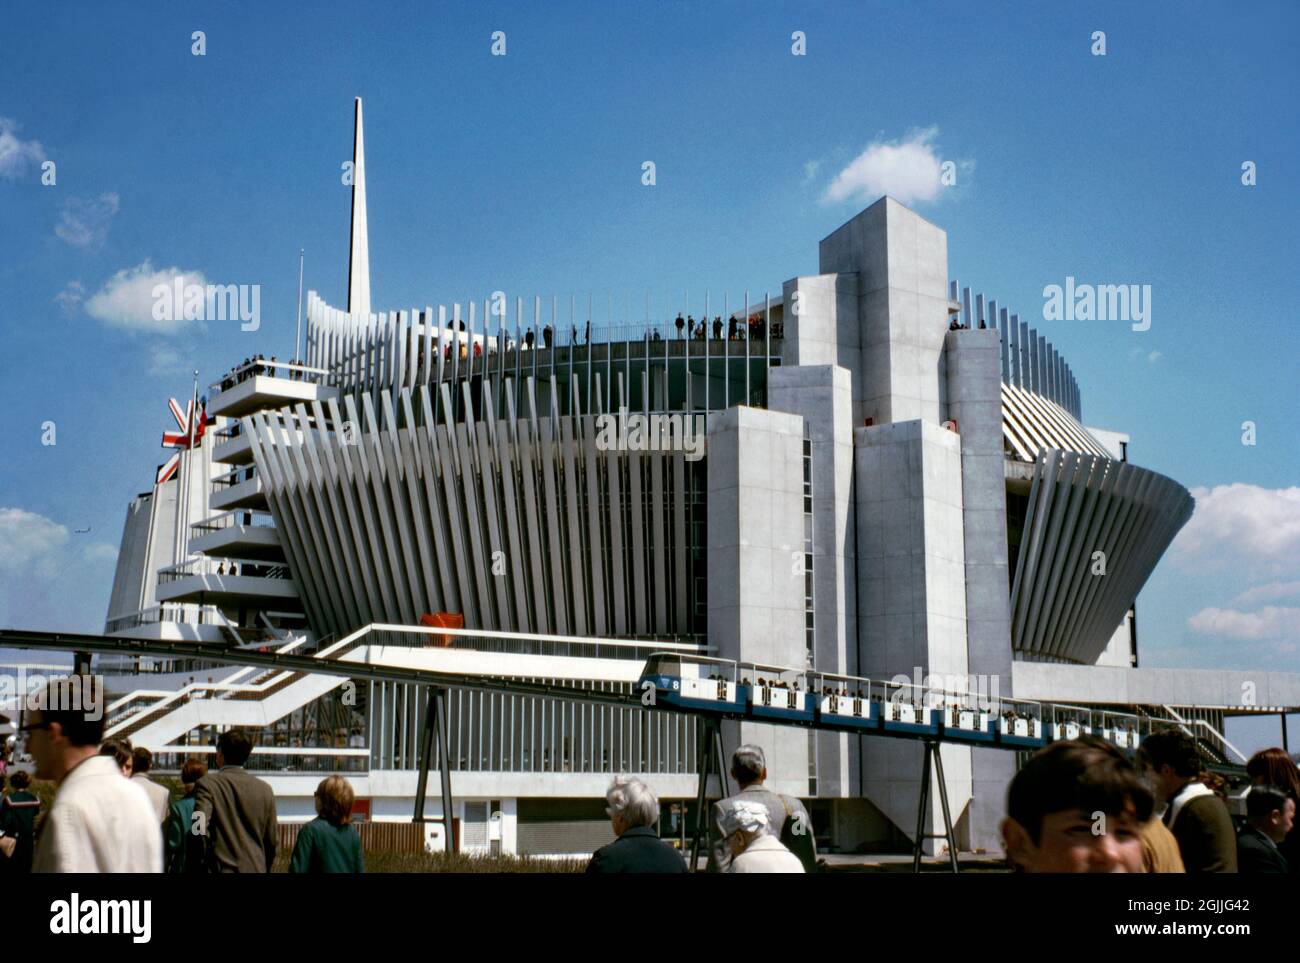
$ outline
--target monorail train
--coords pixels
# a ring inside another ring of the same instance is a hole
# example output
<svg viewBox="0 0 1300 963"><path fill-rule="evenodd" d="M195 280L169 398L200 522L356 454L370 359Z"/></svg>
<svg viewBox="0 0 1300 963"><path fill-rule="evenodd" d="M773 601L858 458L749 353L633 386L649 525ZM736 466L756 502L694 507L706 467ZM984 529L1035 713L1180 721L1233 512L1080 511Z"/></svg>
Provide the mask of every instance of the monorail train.
<svg viewBox="0 0 1300 963"><path fill-rule="evenodd" d="M638 686L638 696L653 690L656 705L662 704L672 707L740 717L745 715L744 698L735 679L735 663L724 660L710 660L697 657L686 658L673 654L652 654L642 672Z"/></svg>
<svg viewBox="0 0 1300 963"><path fill-rule="evenodd" d="M654 706L665 709L701 712L717 716L852 731L871 731L1031 749L1093 733L1095 718L1101 718L1100 736L1128 753L1136 750L1140 742L1138 717L1115 713L1095 713L1086 709L1016 701L1003 701L1003 711L970 704L933 705L906 692L905 687L850 677L826 676L810 671L761 666L721 659L656 652L649 657L639 679L638 694L654 691Z"/></svg>

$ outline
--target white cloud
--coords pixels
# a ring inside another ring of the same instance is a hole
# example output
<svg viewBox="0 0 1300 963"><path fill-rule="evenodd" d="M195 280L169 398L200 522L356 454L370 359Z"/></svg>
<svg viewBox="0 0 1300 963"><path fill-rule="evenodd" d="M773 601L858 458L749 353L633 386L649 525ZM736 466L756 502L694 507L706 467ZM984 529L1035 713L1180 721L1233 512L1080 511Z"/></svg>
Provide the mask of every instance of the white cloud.
<svg viewBox="0 0 1300 963"><path fill-rule="evenodd" d="M932 127L911 132L901 141L875 141L840 171L825 192L824 201L832 203L848 200L872 202L882 195L889 195L902 204L933 200L943 188L941 177L942 160L936 155L933 142L939 129ZM968 170L974 167L965 161L962 166Z"/></svg>
<svg viewBox="0 0 1300 963"><path fill-rule="evenodd" d="M50 554L67 542L69 535L67 528L43 516L17 508L0 508L0 544L5 547L0 553L0 570L15 573L25 573L47 561Z"/></svg>
<svg viewBox="0 0 1300 963"><path fill-rule="evenodd" d="M115 193L109 192L100 195L95 201L71 197L64 202L59 221L55 228L55 234L61 239L74 246L97 251L106 240L110 225L119 208L119 196Z"/></svg>
<svg viewBox="0 0 1300 963"><path fill-rule="evenodd" d="M185 284L206 285L206 280L200 271L184 271L175 267L155 270L149 260L137 266L120 270L93 296L86 302L86 312L109 326L158 334L175 334L187 324L178 311L164 311L162 321L154 317L154 288L158 285L172 286L176 277L183 277Z"/></svg>
<svg viewBox="0 0 1300 963"><path fill-rule="evenodd" d="M149 348L150 358L150 373L155 376L166 376L188 372L190 370L186 364L186 360L178 349L165 343L159 343L151 344Z"/></svg>
<svg viewBox="0 0 1300 963"><path fill-rule="evenodd" d="M83 558L88 562L93 563L115 561L118 555L118 549L106 543L96 542L85 546L82 551Z"/></svg>
<svg viewBox="0 0 1300 963"><path fill-rule="evenodd" d="M109 597L117 552L111 544L89 540L47 517L15 507L0 507L0 625L83 632L101 630L104 618L104 600Z"/></svg>
<svg viewBox="0 0 1300 963"><path fill-rule="evenodd" d="M55 295L54 300L67 314L74 314L84 299L84 287L79 280L68 281L62 291Z"/></svg>
<svg viewBox="0 0 1300 963"><path fill-rule="evenodd" d="M803 168L804 172L804 182L807 183L815 178L821 166L821 161L817 160L810 160L805 163Z"/></svg>
<svg viewBox="0 0 1300 963"><path fill-rule="evenodd" d="M29 168L37 168L46 159L46 155L40 143L34 140L24 141L17 136L19 125L14 121L0 116L0 179L16 180L24 176Z"/></svg>
<svg viewBox="0 0 1300 963"><path fill-rule="evenodd" d="M1178 535L1171 549L1171 558L1183 568L1194 571L1232 570L1247 577L1295 572L1300 569L1300 487L1269 489L1243 483L1233 483L1212 488L1195 488L1190 492L1197 501L1193 517Z"/></svg>
<svg viewBox="0 0 1300 963"><path fill-rule="evenodd" d="M1154 364L1162 357L1162 353L1159 351L1152 351L1148 356L1148 362Z"/></svg>
<svg viewBox="0 0 1300 963"><path fill-rule="evenodd" d="M1274 582L1249 589L1237 596L1230 604L1236 606L1249 606L1260 602L1300 596L1300 581Z"/></svg>
<svg viewBox="0 0 1300 963"><path fill-rule="evenodd" d="M1200 610L1188 620L1188 626L1199 633L1240 640L1294 640L1300 637L1300 608L1268 606L1256 612L1244 612L1239 610L1210 607Z"/></svg>

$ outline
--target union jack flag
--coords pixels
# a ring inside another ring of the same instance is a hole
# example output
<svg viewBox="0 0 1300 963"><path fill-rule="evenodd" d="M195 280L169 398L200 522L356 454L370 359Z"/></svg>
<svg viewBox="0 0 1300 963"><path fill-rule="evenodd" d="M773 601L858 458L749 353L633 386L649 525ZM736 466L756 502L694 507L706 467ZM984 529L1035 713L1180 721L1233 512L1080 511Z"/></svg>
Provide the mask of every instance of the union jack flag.
<svg viewBox="0 0 1300 963"><path fill-rule="evenodd" d="M190 424L193 416L194 402L189 402L183 411L177 400L173 398L169 400L169 408L178 426L178 431L165 431L162 436L162 447L184 450L190 448ZM156 484L162 484L174 476L180 464L180 451L176 451L157 469ZM205 407L201 407L198 419L194 426L194 441L196 445L201 442L208 420Z"/></svg>

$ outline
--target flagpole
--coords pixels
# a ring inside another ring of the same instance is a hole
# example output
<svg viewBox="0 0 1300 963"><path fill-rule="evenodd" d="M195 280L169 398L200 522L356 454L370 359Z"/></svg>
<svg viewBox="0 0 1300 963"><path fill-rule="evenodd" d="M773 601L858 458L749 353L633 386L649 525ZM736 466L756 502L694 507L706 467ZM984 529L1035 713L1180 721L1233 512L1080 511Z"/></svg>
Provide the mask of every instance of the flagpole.
<svg viewBox="0 0 1300 963"><path fill-rule="evenodd" d="M293 360L295 364L301 363L300 345L301 339L302 305L303 271L303 266L305 253L305 249L300 249L300 266L298 284L297 326L295 340L295 351L293 356Z"/></svg>
<svg viewBox="0 0 1300 963"><path fill-rule="evenodd" d="M194 428L197 417L197 390L198 370L194 374L192 398L187 415L188 447L182 454L179 475L181 489L178 493L178 504L182 507L178 524L179 532L178 563L189 559L188 540L190 488L192 480L191 457L194 440Z"/></svg>

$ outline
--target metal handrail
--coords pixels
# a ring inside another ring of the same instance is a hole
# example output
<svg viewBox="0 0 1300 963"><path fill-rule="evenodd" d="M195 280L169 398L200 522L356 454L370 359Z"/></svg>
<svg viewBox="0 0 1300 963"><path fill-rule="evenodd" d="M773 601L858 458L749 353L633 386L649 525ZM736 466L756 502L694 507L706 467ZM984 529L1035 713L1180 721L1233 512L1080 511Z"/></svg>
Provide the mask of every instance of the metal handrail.
<svg viewBox="0 0 1300 963"><path fill-rule="evenodd" d="M271 512L263 509L244 508L229 510L194 523L190 527L192 532L198 531L205 532L216 531L235 526L240 523L236 521L237 516L248 516L252 521L243 523L247 527L275 527L274 518Z"/></svg>
<svg viewBox="0 0 1300 963"><path fill-rule="evenodd" d="M240 465L225 473L212 477L210 481L214 491L219 488L232 487L237 484L254 480L258 477L253 465Z"/></svg>
<svg viewBox="0 0 1300 963"><path fill-rule="evenodd" d="M293 362L265 359L255 359L232 369L221 379L209 385L210 395L214 397L223 391L228 390L241 383L249 376L283 377L273 373L281 370L304 375L328 375L329 371ZM291 380L309 380L305 377Z"/></svg>
<svg viewBox="0 0 1300 963"><path fill-rule="evenodd" d="M158 584L164 584L186 577L199 574L238 577L249 577L288 580L292 577L287 565L283 563L233 558L219 558L197 557L184 562L158 569ZM218 571L222 568L232 568L238 566L239 571Z"/></svg>
<svg viewBox="0 0 1300 963"><path fill-rule="evenodd" d="M1186 734L1195 738L1195 734L1190 731L1190 726L1199 726L1203 728L1216 738L1221 745L1235 754L1243 764L1248 761L1248 757L1227 740L1226 736L1213 727L1208 721L1200 719L1185 719L1172 707L1165 704L1160 707L1172 716L1174 721L1181 727Z"/></svg>

